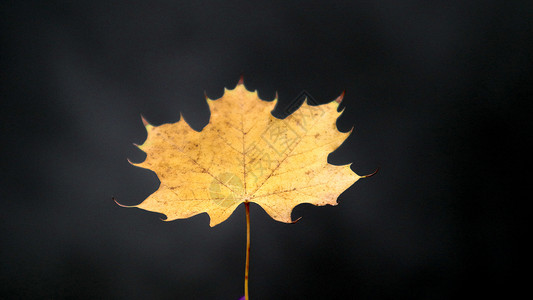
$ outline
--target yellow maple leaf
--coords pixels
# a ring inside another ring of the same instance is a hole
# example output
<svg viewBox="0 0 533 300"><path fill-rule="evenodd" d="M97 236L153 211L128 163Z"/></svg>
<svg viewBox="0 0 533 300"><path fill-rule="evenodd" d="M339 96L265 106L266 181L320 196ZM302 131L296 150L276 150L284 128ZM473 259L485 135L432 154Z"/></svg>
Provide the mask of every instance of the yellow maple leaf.
<svg viewBox="0 0 533 300"><path fill-rule="evenodd" d="M146 161L132 165L155 171L161 183L158 190L138 205L130 206L167 215L166 221L190 217L205 212L210 216L210 226L215 226L228 218L240 203L258 203L273 219L291 224L291 213L294 207L302 203L318 205L336 205L338 196L362 176L355 174L348 165L337 166L327 163L327 156L341 145L351 132L340 132L335 125L340 113L338 108L342 95L330 103L319 105L309 105L306 100L299 109L284 119L279 119L271 114L277 100L265 101L259 98L256 92L248 91L241 80L233 90L226 89L221 99L213 100L206 97L211 113L210 122L200 131L193 130L182 117L176 123L153 126L143 119L148 135L146 141L138 147L147 154Z"/></svg>

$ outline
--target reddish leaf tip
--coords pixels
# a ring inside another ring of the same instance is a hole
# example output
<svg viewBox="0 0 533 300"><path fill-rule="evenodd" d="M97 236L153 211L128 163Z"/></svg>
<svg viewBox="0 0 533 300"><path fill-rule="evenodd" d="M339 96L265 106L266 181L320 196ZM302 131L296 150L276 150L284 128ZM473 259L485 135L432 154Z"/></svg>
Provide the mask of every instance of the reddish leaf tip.
<svg viewBox="0 0 533 300"><path fill-rule="evenodd" d="M142 122L145 127L149 125L151 125L141 113L141 118Z"/></svg>
<svg viewBox="0 0 533 300"><path fill-rule="evenodd" d="M300 217L295 220L290 222L292 223L289 224L295 224L301 220L303 218L301 217Z"/></svg>
<svg viewBox="0 0 533 300"><path fill-rule="evenodd" d="M366 175L360 177L363 178L367 178L373 176L378 173L379 169L379 166L373 173Z"/></svg>
<svg viewBox="0 0 533 300"><path fill-rule="evenodd" d="M112 200L118 205L122 207L129 207L118 202L116 198L114 197L112 197Z"/></svg>
<svg viewBox="0 0 533 300"><path fill-rule="evenodd" d="M112 199L115 203L121 207L130 208L134 208L138 206L136 205L131 205L133 206L126 205L122 205L124 204L119 203L115 197L112 197Z"/></svg>
<svg viewBox="0 0 533 300"><path fill-rule="evenodd" d="M342 94L335 99L334 101L340 104L342 101L345 95L346 91L347 90L343 90Z"/></svg>
<svg viewBox="0 0 533 300"><path fill-rule="evenodd" d="M129 163L134 166L137 166L141 163L136 163L132 162L128 157L127 159L128 163Z"/></svg>

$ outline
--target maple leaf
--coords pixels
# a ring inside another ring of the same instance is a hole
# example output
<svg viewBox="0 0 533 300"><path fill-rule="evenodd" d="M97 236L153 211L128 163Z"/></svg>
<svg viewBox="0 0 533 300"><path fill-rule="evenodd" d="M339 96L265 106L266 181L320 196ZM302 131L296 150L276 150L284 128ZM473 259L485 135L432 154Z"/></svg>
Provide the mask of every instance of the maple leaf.
<svg viewBox="0 0 533 300"><path fill-rule="evenodd" d="M303 203L318 205L336 205L338 196L361 177L353 172L348 165L332 165L327 162L327 156L341 145L351 132L340 132L335 125L340 113L338 107L343 95L327 104L319 105L309 105L306 100L299 109L284 119L279 119L271 114L277 101L265 101L259 98L256 91L248 91L241 80L233 90L225 89L224 95L215 101L206 97L211 112L210 121L200 132L192 129L181 116L177 123L154 126L142 119L148 133L146 141L138 147L147 154L145 162L132 164L155 172L160 180L159 189L138 205L130 206L167 215L166 221L190 217L205 212L210 216L210 226L215 226L228 218L240 203L258 203L273 219L291 224L291 213L294 207Z"/></svg>

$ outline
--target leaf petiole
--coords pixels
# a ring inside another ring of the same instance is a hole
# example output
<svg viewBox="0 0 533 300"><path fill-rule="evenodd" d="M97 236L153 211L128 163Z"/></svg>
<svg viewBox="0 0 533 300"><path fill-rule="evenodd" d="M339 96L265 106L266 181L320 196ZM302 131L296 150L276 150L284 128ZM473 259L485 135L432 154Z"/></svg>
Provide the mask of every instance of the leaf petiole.
<svg viewBox="0 0 533 300"><path fill-rule="evenodd" d="M247 238L246 245L246 253L245 274L245 279L244 286L245 296L245 300L249 300L248 286L249 268L250 246L250 219L249 206L249 202L244 202L246 211L246 240Z"/></svg>

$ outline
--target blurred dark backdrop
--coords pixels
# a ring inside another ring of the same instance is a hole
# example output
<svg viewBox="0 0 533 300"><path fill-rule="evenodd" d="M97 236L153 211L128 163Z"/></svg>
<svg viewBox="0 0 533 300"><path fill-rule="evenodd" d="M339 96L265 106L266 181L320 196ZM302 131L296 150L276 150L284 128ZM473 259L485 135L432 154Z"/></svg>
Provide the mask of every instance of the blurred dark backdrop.
<svg viewBox="0 0 533 300"><path fill-rule="evenodd" d="M355 125L354 134L329 158L333 164L353 163L352 169L362 175L380 167L380 174L357 183L340 196L338 207L298 206L292 216L304 218L294 226L272 221L258 205L251 205L252 243L250 291L253 299L452 299L460 296L515 295L521 286L517 272L523 261L518 255L518 229L526 226L518 211L525 211L516 193L528 183L513 176L514 168L525 168L528 158L520 155L518 146L525 147L530 134L523 126L532 109L523 100L530 95L532 74L532 1L316 1L308 2L262 1L221 2L213 1L2 1L0 5L2 163L0 225L0 299L238 299L242 294L245 248L245 219L242 205L225 223L210 229L207 214L168 223L160 221L158 214L115 206L112 195L127 204L139 203L158 188L155 174L129 165L125 158L140 162L145 156L131 144L145 141L140 113L155 124L177 121L180 111L197 129L209 121L204 91L212 98L221 97L224 87L233 88L242 72L249 90L257 89L263 99L272 99L277 90L281 104L275 113L280 115L303 90L322 103L332 100L346 88L345 112L337 124L343 132Z"/></svg>

